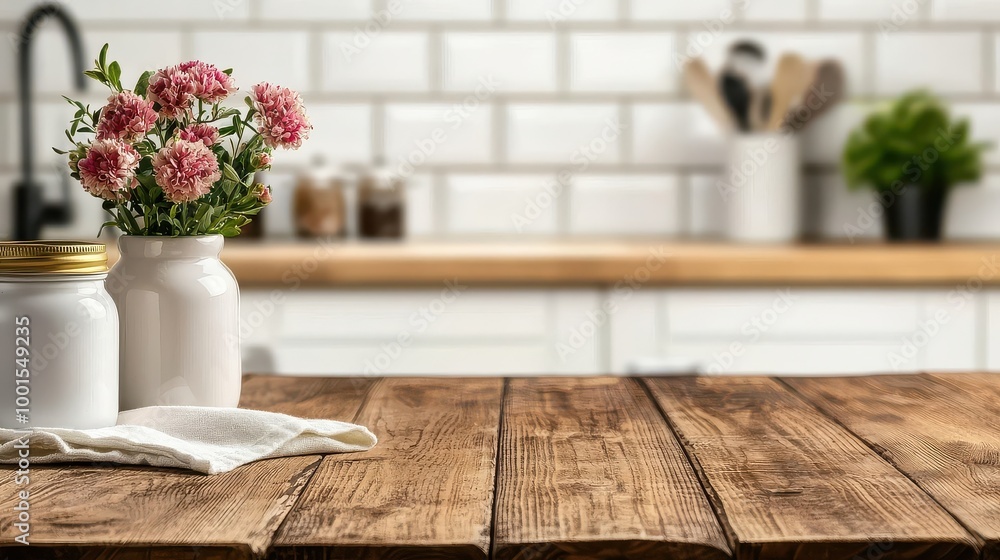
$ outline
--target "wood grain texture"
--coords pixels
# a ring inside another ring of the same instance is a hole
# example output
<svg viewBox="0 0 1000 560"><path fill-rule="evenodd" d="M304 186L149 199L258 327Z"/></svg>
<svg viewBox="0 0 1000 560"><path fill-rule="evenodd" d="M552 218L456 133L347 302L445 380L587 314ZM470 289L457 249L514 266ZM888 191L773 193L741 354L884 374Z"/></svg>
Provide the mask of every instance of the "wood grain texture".
<svg viewBox="0 0 1000 560"><path fill-rule="evenodd" d="M789 378L784 381L880 452L883 456L911 478L983 541L984 558L1000 559L1000 377L996 374L946 374L936 376L918 375L817 379Z"/></svg>
<svg viewBox="0 0 1000 560"><path fill-rule="evenodd" d="M730 557L727 542L694 471L653 402L637 380L615 378L540 378L510 380L505 400L497 489L494 547L496 560L545 560L557 558L672 559L722 559Z"/></svg>
<svg viewBox="0 0 1000 560"><path fill-rule="evenodd" d="M646 381L690 454L726 526L738 558L807 560L819 558L970 559L978 557L975 539L928 495L853 435L778 382L768 378L703 377L650 379Z"/></svg>
<svg viewBox="0 0 1000 560"><path fill-rule="evenodd" d="M380 440L375 449L362 455L327 455L279 532L273 548L273 557L285 560L386 559L484 559L488 556L503 379L408 378L384 378L376 384L358 417L358 422L370 428Z"/></svg>
<svg viewBox="0 0 1000 560"><path fill-rule="evenodd" d="M980 270L996 263L997 245L955 244L899 245L889 244L754 246L713 243L672 243L652 238L648 240L594 242L565 240L534 243L411 242L386 244L354 244L314 242L282 243L233 242L227 245L221 257L243 286L285 286L288 270L301 270L304 263L309 263L309 273L296 276L295 281L314 286L390 286L437 285L457 277L466 285L612 285L644 268L650 277L643 284L728 285L890 285L897 286L952 285L979 276L986 284L1000 284L1000 274L987 278ZM115 249L109 246L110 262L118 259ZM666 255L661 267L654 259Z"/></svg>
<svg viewBox="0 0 1000 560"><path fill-rule="evenodd" d="M179 470L94 464L32 468L30 477L31 515L30 547L13 542L16 531L6 520L0 524L0 558L14 560L249 560L263 557L279 526L321 460L320 456L306 456L256 462L221 475L208 476ZM355 416L371 383L348 379L325 379L316 384L291 378L250 377L244 380L243 403L254 403L254 407L312 417L321 417L350 420ZM18 492L26 487L14 485L12 468L6 466L0 473L0 501L11 512ZM273 408L267 404L272 399L276 403Z"/></svg>

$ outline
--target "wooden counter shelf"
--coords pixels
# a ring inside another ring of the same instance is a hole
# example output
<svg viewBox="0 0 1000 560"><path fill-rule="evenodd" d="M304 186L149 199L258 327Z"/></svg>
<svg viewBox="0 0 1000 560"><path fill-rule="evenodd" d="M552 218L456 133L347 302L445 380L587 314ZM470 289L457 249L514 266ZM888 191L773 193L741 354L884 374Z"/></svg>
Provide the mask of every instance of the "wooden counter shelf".
<svg viewBox="0 0 1000 560"><path fill-rule="evenodd" d="M228 242L222 257L243 286L279 286L297 283L315 286L394 286L439 285L443 280L456 278L467 284L510 286L611 286L627 278L637 278L645 285L709 285L730 286L767 285L863 286L951 286L979 281L992 285L1000 285L1000 244L889 245L885 244L768 246L670 242L657 240L617 242L553 241L493 243L403 242L372 243L332 242L266 243L238 240Z"/></svg>

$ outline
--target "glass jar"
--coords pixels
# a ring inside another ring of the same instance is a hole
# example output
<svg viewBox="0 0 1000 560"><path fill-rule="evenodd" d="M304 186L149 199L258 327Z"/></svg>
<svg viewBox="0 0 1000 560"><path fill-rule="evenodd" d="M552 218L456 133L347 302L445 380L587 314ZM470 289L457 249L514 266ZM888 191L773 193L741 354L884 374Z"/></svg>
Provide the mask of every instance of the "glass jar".
<svg viewBox="0 0 1000 560"><path fill-rule="evenodd" d="M3 365L0 395L0 427L15 429L38 427L86 429L114 426L118 414L118 316L115 304L105 288L104 281L108 274L107 253L104 244L53 241L39 242L0 242L0 361Z"/></svg>
<svg viewBox="0 0 1000 560"><path fill-rule="evenodd" d="M360 237L372 239L398 239L404 237L406 205L405 181L384 168L381 167L361 178L358 187L358 224Z"/></svg>

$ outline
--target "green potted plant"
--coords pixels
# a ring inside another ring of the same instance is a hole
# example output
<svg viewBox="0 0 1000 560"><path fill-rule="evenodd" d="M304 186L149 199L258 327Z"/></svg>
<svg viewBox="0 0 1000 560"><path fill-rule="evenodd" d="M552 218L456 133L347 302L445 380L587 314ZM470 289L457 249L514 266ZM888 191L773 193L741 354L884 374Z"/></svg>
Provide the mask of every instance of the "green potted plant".
<svg viewBox="0 0 1000 560"><path fill-rule="evenodd" d="M890 240L936 240L940 238L942 218L950 189L959 184L978 180L982 171L981 156L988 144L971 142L968 119L953 119L942 102L927 91L914 91L904 95L885 108L875 112L850 134L843 153L843 167L847 182L852 189L867 188L874 190L882 206L887 235Z"/></svg>

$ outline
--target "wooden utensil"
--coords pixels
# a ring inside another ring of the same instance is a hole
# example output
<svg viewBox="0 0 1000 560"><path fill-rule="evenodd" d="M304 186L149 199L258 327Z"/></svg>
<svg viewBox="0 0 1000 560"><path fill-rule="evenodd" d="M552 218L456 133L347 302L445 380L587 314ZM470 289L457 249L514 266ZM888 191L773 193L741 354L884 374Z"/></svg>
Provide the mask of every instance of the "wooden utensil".
<svg viewBox="0 0 1000 560"><path fill-rule="evenodd" d="M768 123L768 130L778 130L781 126L785 116L804 96L812 83L812 75L806 62L798 54L786 53L779 59L771 89L772 99L771 113Z"/></svg>
<svg viewBox="0 0 1000 560"><path fill-rule="evenodd" d="M817 63L813 71L813 80L800 105L787 112L783 117L782 126L797 130L801 129L837 104L844 97L846 81L842 65L837 61L828 59Z"/></svg>
<svg viewBox="0 0 1000 560"><path fill-rule="evenodd" d="M693 97L698 100L724 131L731 131L734 127L734 121L729 109L719 90L715 80L704 61L698 57L688 61L684 68L684 82Z"/></svg>

